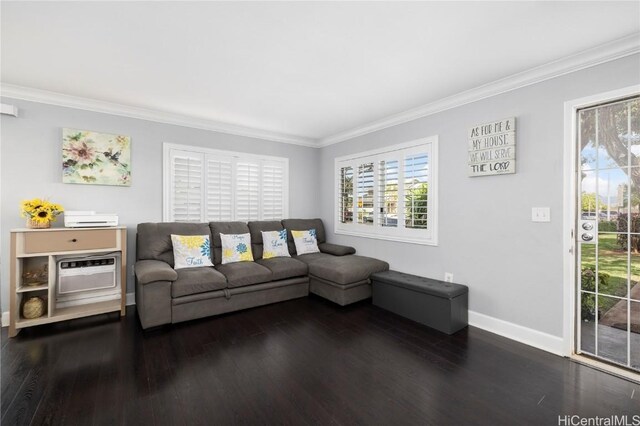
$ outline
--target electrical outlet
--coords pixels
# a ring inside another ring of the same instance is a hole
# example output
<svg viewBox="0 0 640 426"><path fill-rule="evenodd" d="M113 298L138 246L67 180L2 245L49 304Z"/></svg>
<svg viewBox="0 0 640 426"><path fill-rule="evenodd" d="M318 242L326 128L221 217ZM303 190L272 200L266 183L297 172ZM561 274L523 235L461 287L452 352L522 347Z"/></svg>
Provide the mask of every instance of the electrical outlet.
<svg viewBox="0 0 640 426"><path fill-rule="evenodd" d="M447 272L445 272L444 277L444 281L447 282L453 282L453 273Z"/></svg>

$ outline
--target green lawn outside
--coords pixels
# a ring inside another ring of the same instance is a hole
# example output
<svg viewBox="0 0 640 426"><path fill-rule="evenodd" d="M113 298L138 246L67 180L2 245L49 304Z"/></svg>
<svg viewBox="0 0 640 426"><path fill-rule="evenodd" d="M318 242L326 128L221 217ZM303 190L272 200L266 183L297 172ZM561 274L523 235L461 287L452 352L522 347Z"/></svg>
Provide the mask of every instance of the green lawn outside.
<svg viewBox="0 0 640 426"><path fill-rule="evenodd" d="M627 295L627 250L623 251L616 240L617 234L612 233L610 234L599 234L599 247L598 272L606 274L609 276L605 284L599 283L599 295L611 295L623 297ZM582 268L595 268L595 245L586 244L582 244L582 257L581 262ZM631 275L632 285L640 281L640 253L631 252ZM607 311L619 300L607 297L599 297L599 310L603 313Z"/></svg>

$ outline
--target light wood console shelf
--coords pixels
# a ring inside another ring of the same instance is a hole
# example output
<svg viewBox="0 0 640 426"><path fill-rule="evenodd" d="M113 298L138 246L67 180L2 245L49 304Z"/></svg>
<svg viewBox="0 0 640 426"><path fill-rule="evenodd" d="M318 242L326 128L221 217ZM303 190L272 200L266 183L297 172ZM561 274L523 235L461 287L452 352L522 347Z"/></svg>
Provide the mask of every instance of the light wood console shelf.
<svg viewBox="0 0 640 426"><path fill-rule="evenodd" d="M104 228L61 228L39 229L11 229L10 286L10 314L9 337L15 337L21 328L105 313L119 311L121 316L125 316L126 270L126 226ZM83 304L74 306L56 307L57 256L81 255L118 252L121 256L120 269L121 293L118 299ZM33 319L26 319L21 316L21 308L23 299L32 295L40 296L48 302L44 316ZM47 264L48 274L46 283L35 285L23 285L23 270Z"/></svg>

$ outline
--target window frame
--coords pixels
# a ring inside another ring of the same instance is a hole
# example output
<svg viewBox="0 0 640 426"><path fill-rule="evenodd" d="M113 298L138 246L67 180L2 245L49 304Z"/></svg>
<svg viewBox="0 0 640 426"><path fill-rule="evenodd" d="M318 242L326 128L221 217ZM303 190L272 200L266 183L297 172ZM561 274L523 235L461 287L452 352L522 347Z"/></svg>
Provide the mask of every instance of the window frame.
<svg viewBox="0 0 640 426"><path fill-rule="evenodd" d="M346 156L336 157L334 161L334 232L337 234L434 246L438 246L438 136L434 135L374 150L356 153ZM398 213L397 223L402 226L395 227L379 225L380 217L380 190L379 186L380 166L380 161L398 161L398 199L404 199L405 195L404 187L405 157L420 153L427 153L429 159L427 219L427 229L404 228L404 202L397 205ZM357 178L358 165L374 162L373 207L373 224L357 224L358 211ZM352 222L342 224L341 197L341 171L342 167L351 167L353 172L352 194L353 204Z"/></svg>
<svg viewBox="0 0 640 426"><path fill-rule="evenodd" d="M166 222L175 222L172 212L173 200L173 182L174 176L172 172L172 151L179 151L202 156L202 177L200 222L204 223L210 221L207 217L207 155L213 155L222 161L227 160L231 161L231 210L232 218L223 221L249 221L245 219L237 219L237 162L243 162L259 163L258 180L259 184L258 195L258 218L248 220L275 220L271 218L264 218L264 209L262 208L264 199L263 188L263 168L265 164L281 164L283 168L282 185L282 192L283 216L277 219L285 219L289 217L289 158L215 149L197 146L168 143L163 143L163 206L162 219Z"/></svg>

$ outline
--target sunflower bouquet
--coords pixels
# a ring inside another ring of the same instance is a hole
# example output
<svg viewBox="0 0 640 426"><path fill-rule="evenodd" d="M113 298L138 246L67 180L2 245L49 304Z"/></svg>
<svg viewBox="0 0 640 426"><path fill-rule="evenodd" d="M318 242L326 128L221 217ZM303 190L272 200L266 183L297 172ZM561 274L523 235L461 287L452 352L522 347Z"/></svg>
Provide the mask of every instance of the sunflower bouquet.
<svg viewBox="0 0 640 426"><path fill-rule="evenodd" d="M27 226L31 228L46 228L50 227L51 222L55 221L57 216L64 211L63 207L61 205L37 198L29 200L21 201L21 213L23 217L27 217Z"/></svg>

